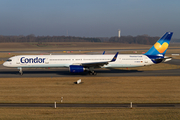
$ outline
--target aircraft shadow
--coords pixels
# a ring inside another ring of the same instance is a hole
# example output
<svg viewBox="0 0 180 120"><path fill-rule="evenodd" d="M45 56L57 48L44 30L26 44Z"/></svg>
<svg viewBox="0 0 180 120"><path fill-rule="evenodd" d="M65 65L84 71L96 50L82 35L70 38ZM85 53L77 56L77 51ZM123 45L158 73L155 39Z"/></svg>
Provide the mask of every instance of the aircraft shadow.
<svg viewBox="0 0 180 120"><path fill-rule="evenodd" d="M36 70L31 69L29 70L23 70L23 74L26 75L46 75L44 76L56 74L57 75L66 75L71 76L71 75L73 76L80 75L84 76L89 74L88 72L78 73L71 73L67 70L57 70L59 69L51 70L50 71L48 70L34 69ZM115 73L121 73L119 74L126 73L140 73L144 71L134 70L114 70L116 69L111 70L105 69L107 70L102 70L98 69L100 70L96 70L94 71L98 73L96 74L100 74ZM18 71L12 70L14 71L9 70L7 71L0 71L0 74L11 75L19 75L19 71L17 70Z"/></svg>

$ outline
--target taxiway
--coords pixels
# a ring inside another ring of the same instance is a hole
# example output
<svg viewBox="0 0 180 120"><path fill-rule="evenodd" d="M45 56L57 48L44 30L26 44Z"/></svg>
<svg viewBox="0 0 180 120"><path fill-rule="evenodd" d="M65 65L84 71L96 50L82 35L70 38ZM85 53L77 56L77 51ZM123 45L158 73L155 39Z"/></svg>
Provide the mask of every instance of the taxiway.
<svg viewBox="0 0 180 120"><path fill-rule="evenodd" d="M102 104L92 103L60 103L56 104L56 107L72 107L70 108L74 107L79 108L79 107L94 108L130 108L131 106L131 104L129 103L109 103L105 104L107 103ZM134 103L133 102L132 107L139 108L180 108L180 104L178 103ZM55 105L54 103L50 104L52 103L0 103L0 107L54 107Z"/></svg>

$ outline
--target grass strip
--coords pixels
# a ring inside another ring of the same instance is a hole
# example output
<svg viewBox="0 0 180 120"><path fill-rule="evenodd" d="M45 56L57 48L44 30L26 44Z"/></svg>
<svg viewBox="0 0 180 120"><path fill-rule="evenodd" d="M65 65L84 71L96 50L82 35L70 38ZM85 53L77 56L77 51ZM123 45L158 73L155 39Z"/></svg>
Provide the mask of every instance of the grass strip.
<svg viewBox="0 0 180 120"><path fill-rule="evenodd" d="M114 108L59 108L55 109L51 108L0 108L0 115L1 113L0 119L7 120L11 119L15 120L24 119L28 120L37 119L50 120L48 119L59 120L59 119L66 120L70 120L68 119L75 120L93 120L97 120L101 119L106 120L116 119L131 120L129 119L138 120L178 120L180 117L180 109L162 108L153 109L151 108L142 108L134 109Z"/></svg>
<svg viewBox="0 0 180 120"><path fill-rule="evenodd" d="M74 84L80 77L46 78L0 78L0 103L52 103L55 101L60 102L62 96L63 98L63 103L131 103L129 102L138 103L180 103L180 76L173 76L165 77L159 76L157 77L85 77L81 78L83 83L78 85Z"/></svg>

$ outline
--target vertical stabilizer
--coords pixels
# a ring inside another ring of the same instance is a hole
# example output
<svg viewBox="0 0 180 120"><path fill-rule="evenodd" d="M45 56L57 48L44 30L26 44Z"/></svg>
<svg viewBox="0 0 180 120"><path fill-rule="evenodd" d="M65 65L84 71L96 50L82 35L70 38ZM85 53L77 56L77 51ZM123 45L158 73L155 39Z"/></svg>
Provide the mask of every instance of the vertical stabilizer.
<svg viewBox="0 0 180 120"><path fill-rule="evenodd" d="M150 55L155 56L164 56L169 45L171 38L173 34L173 32L167 32L152 46L145 54L145 55L149 55L152 56Z"/></svg>

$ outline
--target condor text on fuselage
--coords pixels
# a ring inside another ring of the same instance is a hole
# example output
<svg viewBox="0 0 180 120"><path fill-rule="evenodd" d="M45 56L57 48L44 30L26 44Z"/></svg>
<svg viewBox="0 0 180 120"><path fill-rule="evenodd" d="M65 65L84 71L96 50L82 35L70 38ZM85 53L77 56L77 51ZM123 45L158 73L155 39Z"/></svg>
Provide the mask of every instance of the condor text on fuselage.
<svg viewBox="0 0 180 120"><path fill-rule="evenodd" d="M23 63L44 63L44 60L47 58L41 58L35 57L37 58L29 58L21 57L20 62Z"/></svg>

